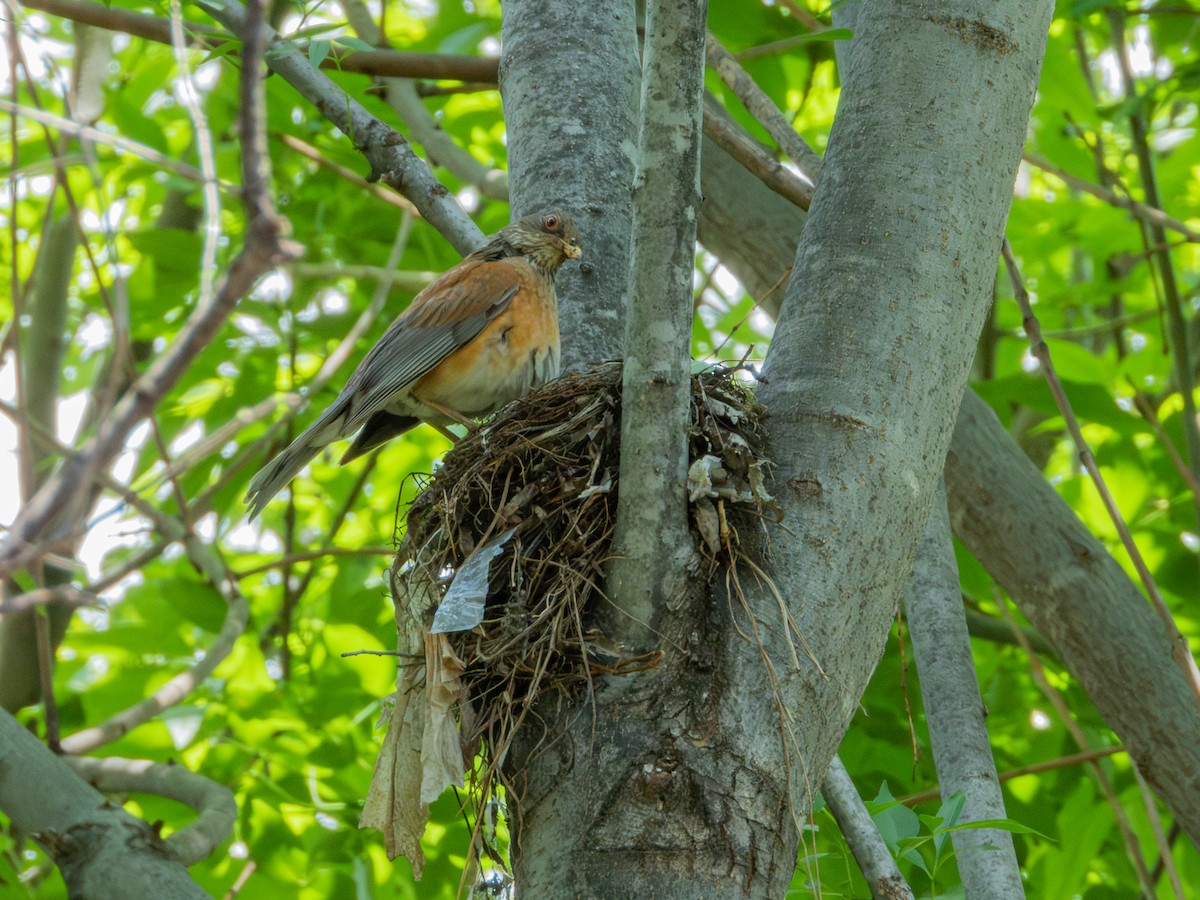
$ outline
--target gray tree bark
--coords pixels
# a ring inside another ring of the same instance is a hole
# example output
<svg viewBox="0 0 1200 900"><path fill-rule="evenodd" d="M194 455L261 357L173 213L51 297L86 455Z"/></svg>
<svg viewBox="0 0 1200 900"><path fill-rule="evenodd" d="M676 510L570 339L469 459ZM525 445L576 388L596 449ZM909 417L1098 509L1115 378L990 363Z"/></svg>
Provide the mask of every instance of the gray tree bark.
<svg viewBox="0 0 1200 900"><path fill-rule="evenodd" d="M771 684L752 655L728 647L734 689L727 691L729 732L744 718L737 699L771 690L797 715L786 748L762 731L755 746L761 771L793 772L788 786L794 806L802 807L812 784L820 781L878 658L925 523L986 309L1051 11L1049 2L1032 11L1015 3L901 3L862 6L821 181L817 188L764 372L768 381L759 392L772 414L772 443L786 527L771 533L773 572L819 665L806 661ZM764 592L752 597L752 608L761 622L778 622L774 599ZM783 673L787 652L780 626L769 634L768 653Z"/></svg>
<svg viewBox="0 0 1200 900"><path fill-rule="evenodd" d="M1172 659L1170 644L1161 623L1141 593L1101 543L1090 534L1010 438L985 402L972 394L964 398L945 469L953 530L1053 646L1128 750L1148 783L1153 787L1194 843L1200 843L1200 748L1200 709L1181 671Z"/></svg>
<svg viewBox="0 0 1200 900"><path fill-rule="evenodd" d="M975 673L944 491L939 487L917 555L905 605L936 769L943 800L958 791L964 795L961 823L1007 817L985 721L986 714ZM1011 833L995 827L953 831L952 840L965 895L993 900L1023 900L1025 894Z"/></svg>
<svg viewBox="0 0 1200 900"><path fill-rule="evenodd" d="M835 755L828 769L821 788L822 794L856 860L870 888L872 900L913 900L913 894L898 869L890 851L875 825L842 761Z"/></svg>
<svg viewBox="0 0 1200 900"><path fill-rule="evenodd" d="M696 231L700 199L700 158L707 3L702 0L648 0L646 22L637 169L633 186L634 216L622 392L620 477L640 490L620 492L607 583L613 610L603 621L606 634L637 652L656 645L659 612L687 592L689 563L696 554L690 540L687 495L688 441L691 395L690 371Z"/></svg>
<svg viewBox="0 0 1200 900"><path fill-rule="evenodd" d="M563 370L580 369L621 355L631 238L632 202L630 191L634 172L640 75L634 1L579 3L562 0L510 0L502 5L503 48L499 73L508 135L510 194L514 216L560 206L574 216L584 238L582 265L566 267L558 276Z"/></svg>

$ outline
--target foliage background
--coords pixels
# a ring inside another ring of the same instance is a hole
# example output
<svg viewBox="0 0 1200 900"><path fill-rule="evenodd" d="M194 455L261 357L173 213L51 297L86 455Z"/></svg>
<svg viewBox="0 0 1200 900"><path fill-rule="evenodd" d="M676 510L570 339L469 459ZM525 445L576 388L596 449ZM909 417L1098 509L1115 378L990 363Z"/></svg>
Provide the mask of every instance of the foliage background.
<svg viewBox="0 0 1200 900"><path fill-rule="evenodd" d="M378 835L355 827L380 740L374 725L395 679L393 658L342 653L392 648L395 628L383 578L398 523L396 499L409 500L448 444L427 428L344 470L326 455L252 526L240 502L275 410L246 415L265 399L304 386L368 304L395 245L402 284L356 346L349 366L362 356L427 275L448 268L458 257L438 235L344 174L365 171L359 153L280 78L266 81L276 202L306 254L262 283L132 442L115 475L222 552L250 605L250 626L215 673L183 702L102 752L180 763L234 789L241 814L231 843L191 872L208 891L245 897L451 897L460 887L468 831L453 795L441 798L425 843L429 864L418 888L405 861L387 862ZM23 112L5 119L0 156L12 160L0 258L14 276L0 283L5 398L15 398L13 342L30 339L32 280L56 222L76 223L87 243L72 251L62 371L42 374L57 389L58 437L69 444L104 371L115 336L114 310L128 310L127 334L141 363L170 341L198 296L205 234L203 184L153 155L194 167L207 142L221 183L238 183L237 70L225 55L188 51L186 72L172 47L116 34L102 77L101 138L85 142L23 114L38 109L67 117L78 27L51 14L7 8L30 78L8 68L5 92ZM1172 459L1188 445L1180 393L1194 388L1195 368L1173 369L1170 303L1186 317L1196 309L1200 252L1179 231L1168 231L1169 254L1158 254L1151 232L1127 213L1032 164L1018 179L1008 228L1055 361L1102 470L1185 636L1199 641L1196 474ZM997 765L1002 772L1042 764L1044 769L1005 782L1009 816L1035 832L1016 838L1030 898L1136 896L1139 880L1116 819L1124 817L1162 896L1174 896L1160 863L1164 853L1184 886L1200 884L1200 853L1164 823L1121 752L1096 757L1116 793L1107 800L1087 766L1063 758L1116 743L1070 675L1047 653L1035 678L1027 653L1007 640L976 636L974 648ZM1196 132L1200 7L1179 3L1134 8L1084 1L1058 4L1028 138L1027 154L1122 197L1146 198L1134 120L1143 119L1162 207L1200 228L1200 155ZM175 545L165 545L151 523L118 499L104 499L89 517L75 584L96 585L103 604L79 610L58 656L55 690L64 735L99 721L140 700L206 652L224 616L225 601ZM838 79L823 6L712 0L709 26L819 151L836 110ZM901 625L839 753L865 797L881 797L876 821L896 839L936 833L938 824L885 801L935 787L915 670ZM1021 439L1063 497L1124 562L1112 525L1080 467L1021 330L1021 315L1000 273L992 325L981 344L974 386ZM387 3L384 29L394 47L419 52L495 54L500 28L497 2ZM762 353L771 324L713 257L697 253L695 356L724 359ZM487 167L505 167L504 125L498 93L487 89L433 94L424 102L443 130ZM827 810L814 815L792 891L797 896L866 896L866 887ZM62 897L61 880L32 842L0 830L0 883L17 896ZM902 869L922 896L956 897L957 876L945 843L902 845ZM308 44L314 60L348 30L336 5L279 8L280 30ZM973 559L959 552L964 598L980 633L1004 619L1005 597ZM508 222L508 209L443 168L437 172L488 233ZM215 223L219 270L240 248L244 224L235 194L223 189ZM328 74L376 115L408 133L363 75L333 71ZM139 796L127 800L134 813L174 828L189 812L168 801ZM736 119L764 142L767 136L710 71L709 87ZM1087 742L1081 749L1046 691L1053 693ZM1123 47L1138 78L1126 87L1118 78ZM1176 298L1163 288L1162 265L1171 265L1180 286ZM112 4L166 19L163 5ZM184 100L187 72L199 92L195 109ZM937 798L915 805L926 818L939 814ZM37 709L23 713L31 728L42 727ZM189 6L187 22L212 23Z"/></svg>

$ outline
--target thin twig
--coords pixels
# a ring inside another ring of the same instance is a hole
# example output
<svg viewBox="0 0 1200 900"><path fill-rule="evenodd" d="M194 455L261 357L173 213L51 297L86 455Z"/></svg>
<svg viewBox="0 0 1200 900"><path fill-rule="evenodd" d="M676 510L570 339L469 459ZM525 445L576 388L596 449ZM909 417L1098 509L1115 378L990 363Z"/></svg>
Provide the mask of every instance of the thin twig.
<svg viewBox="0 0 1200 900"><path fill-rule="evenodd" d="M322 61L322 67L339 71L384 76L437 79L451 79L495 85L498 79L499 57L388 51L357 51L337 53ZM164 44L171 44L170 25L159 17L137 13L85 0L22 0L22 5L66 19L109 30L117 31ZM187 26L194 45L217 49L230 42L213 27L189 22Z"/></svg>
<svg viewBox="0 0 1200 900"><path fill-rule="evenodd" d="M43 608L34 611L33 618L35 627L36 653L45 728L45 740L50 749L57 754L61 750L60 735L60 722L53 680L54 656L48 611Z"/></svg>
<svg viewBox="0 0 1200 900"><path fill-rule="evenodd" d="M264 564L234 571L232 576L239 580L277 569L286 565L332 557L357 556L383 556L394 557L396 548L388 546L351 548L328 546L319 549L294 553L287 557L281 557ZM5 610L0 606L0 613Z"/></svg>
<svg viewBox="0 0 1200 900"><path fill-rule="evenodd" d="M1186 439L1188 467L1200 478L1200 431L1194 397L1195 386L1187 321L1173 261L1167 249L1154 254L1163 292L1163 304L1166 308L1174 381L1182 401L1181 425ZM1151 207L1161 207L1153 156L1150 146L1144 107L1140 102L1126 102L1133 147L1146 200ZM1108 15L1118 67L1121 74L1121 93L1127 101L1138 100L1129 49L1125 36L1124 10L1110 9ZM1163 228L1160 224L1149 224L1150 244L1158 246L1167 244Z"/></svg>
<svg viewBox="0 0 1200 900"><path fill-rule="evenodd" d="M778 0L780 6L785 9L798 21L813 34L829 29L828 25L819 19L795 0Z"/></svg>
<svg viewBox="0 0 1200 900"><path fill-rule="evenodd" d="M736 160L767 187L803 210L807 211L811 202L813 186L783 165L732 121L716 101L706 93L703 123L704 134Z"/></svg>
<svg viewBox="0 0 1200 900"><path fill-rule="evenodd" d="M6 32L11 101L0 101L0 108L9 113L12 153L9 166L10 176L8 187L10 210L8 225L10 241L10 293L14 323L20 323L25 317L25 294L21 287L18 265L20 258L19 217L19 200L21 193L15 176L19 165L21 142L19 138L17 113L19 109L20 83L18 76L18 60L23 58L20 53L20 39L16 15L10 15ZM33 457L28 432L17 422L18 452L17 456L19 485L24 496L28 496L34 489ZM14 369L14 394L19 407L25 409L24 365L22 359L21 334L16 330L10 343Z"/></svg>
<svg viewBox="0 0 1200 900"><path fill-rule="evenodd" d="M1135 763L1133 767L1133 771L1149 824L1159 851L1159 860L1154 869L1149 873L1152 884L1157 884L1158 873L1165 869L1177 900L1185 900L1185 895L1177 868L1171 853L1171 844L1162 826L1162 821L1154 793L1149 786Z"/></svg>
<svg viewBox="0 0 1200 900"><path fill-rule="evenodd" d="M1126 210L1146 223L1175 231L1183 235L1188 242L1200 242L1200 233L1189 227L1186 223L1169 215L1161 209L1139 202L1087 181L1048 161L1031 153L1023 153L1022 161L1059 179L1069 187L1097 198L1112 206Z"/></svg>
<svg viewBox="0 0 1200 900"><path fill-rule="evenodd" d="M417 293L435 280L440 273L426 270L394 270L379 266L350 264L332 260L324 263L298 262L290 263L286 268L294 277L327 281L334 281L338 279L350 279L356 281L390 281L392 288L406 292Z"/></svg>
<svg viewBox="0 0 1200 900"><path fill-rule="evenodd" d="M1196 696L1200 700L1200 673L1190 652L1186 638L1182 635L1101 474L1053 365L1048 346L1044 340L1010 244L1005 237L1001 247L1016 299L1023 313L1023 325L1030 342L1032 355L1039 361L1045 378L1074 443L1081 463L1089 474L1149 597L1163 625L1172 649L1172 655Z"/></svg>
<svg viewBox="0 0 1200 900"><path fill-rule="evenodd" d="M170 0L169 15L171 38L178 74L175 80L177 96L187 110L193 125L194 139L202 175L203 191L204 238L201 261L199 303L203 305L210 303L214 293L214 281L217 268L217 250L220 233L220 195L211 134L188 59L181 0Z"/></svg>
<svg viewBox="0 0 1200 900"><path fill-rule="evenodd" d="M61 133L111 147L115 150L136 156L190 181L203 182L205 177L199 169L169 157L150 147L125 137L102 131L91 126L79 123L47 111L20 104L12 100L0 99L0 111L50 127ZM227 182L219 182L220 187L227 192L236 193L237 187ZM14 125L13 134L17 133Z"/></svg>
<svg viewBox="0 0 1200 900"><path fill-rule="evenodd" d="M319 149L293 135L277 133L273 136L290 148L303 155L364 191L371 194L377 198L404 211L419 215L415 206L404 196L368 181L357 173L325 157Z"/></svg>
<svg viewBox="0 0 1200 900"><path fill-rule="evenodd" d="M822 32L831 30L830 26L822 24L819 29L815 28L810 33L797 35L745 49L734 54L739 61L749 60L789 52L805 44L812 43L816 40L828 40L828 38L817 38Z"/></svg>
<svg viewBox="0 0 1200 900"><path fill-rule="evenodd" d="M38 588L0 601L0 616L24 611L52 603L56 605L68 607L101 606L102 602L97 595L83 590L71 584L60 584L53 587Z"/></svg>
<svg viewBox="0 0 1200 900"><path fill-rule="evenodd" d="M769 133L781 149L801 170L806 179L815 186L820 175L823 160L795 130L769 96L740 65L733 55L728 52L711 32L707 32L706 57L708 65L716 72L739 99L748 111Z"/></svg>
<svg viewBox="0 0 1200 900"><path fill-rule="evenodd" d="M1185 484L1195 500L1200 500L1200 482L1181 456L1173 441L1161 423L1154 408L1154 403L1149 396L1135 387L1134 406L1153 431L1166 452L1181 481Z"/></svg>
<svg viewBox="0 0 1200 900"><path fill-rule="evenodd" d="M1091 749L1025 766L999 773L998 781L1002 783L1024 776L1067 768L1127 752L1123 746L1111 746ZM928 790L899 797L899 801L907 806L912 807L941 798L941 788L933 788ZM1017 645L1018 641L1014 636L1013 642Z"/></svg>

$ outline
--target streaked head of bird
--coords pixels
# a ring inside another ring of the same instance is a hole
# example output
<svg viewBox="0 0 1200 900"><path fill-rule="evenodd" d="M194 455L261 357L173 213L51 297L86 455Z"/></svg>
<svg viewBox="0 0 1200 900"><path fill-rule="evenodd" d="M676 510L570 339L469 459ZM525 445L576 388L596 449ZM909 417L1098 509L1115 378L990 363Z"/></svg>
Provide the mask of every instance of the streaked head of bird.
<svg viewBox="0 0 1200 900"><path fill-rule="evenodd" d="M551 277L567 259L579 259L583 255L578 228L570 218L562 212L555 210L522 217L502 230L499 234L516 251L527 258L533 266Z"/></svg>

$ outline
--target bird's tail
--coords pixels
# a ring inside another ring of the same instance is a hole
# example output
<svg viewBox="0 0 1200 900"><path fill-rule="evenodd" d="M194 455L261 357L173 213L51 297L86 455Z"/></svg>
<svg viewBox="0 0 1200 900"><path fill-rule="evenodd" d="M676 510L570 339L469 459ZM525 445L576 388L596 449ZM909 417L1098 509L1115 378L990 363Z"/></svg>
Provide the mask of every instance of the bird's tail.
<svg viewBox="0 0 1200 900"><path fill-rule="evenodd" d="M258 472L251 481L244 501L250 508L250 519L253 520L272 498L325 446L342 436L337 420L332 422L328 412L322 416Z"/></svg>

